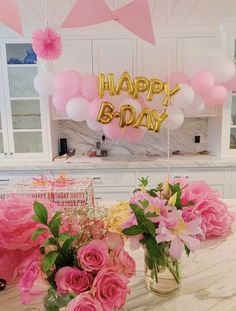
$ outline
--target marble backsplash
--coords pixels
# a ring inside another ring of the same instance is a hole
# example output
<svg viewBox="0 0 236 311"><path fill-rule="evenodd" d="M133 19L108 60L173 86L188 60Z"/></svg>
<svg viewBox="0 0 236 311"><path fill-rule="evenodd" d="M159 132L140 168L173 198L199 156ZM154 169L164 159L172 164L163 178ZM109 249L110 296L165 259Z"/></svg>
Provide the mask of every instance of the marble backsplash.
<svg viewBox="0 0 236 311"><path fill-rule="evenodd" d="M176 130L170 132L170 151L172 152L178 150L185 153L195 153L203 150L207 150L208 134L207 135L208 122L208 118L185 118L185 121L182 127ZM114 142L108 139L106 141L106 149L108 149L110 154L130 154L141 155L147 152L151 154L157 154L164 157L167 153L167 130L162 127L160 133L147 132L143 140L137 143L130 143L123 139ZM59 138L68 138L68 148L74 147L78 155L87 154L89 149L95 149L95 142L101 140L102 132L96 132L89 129L84 121L79 123L69 120L61 120L59 123ZM194 136L200 135L201 142L197 145L194 141Z"/></svg>

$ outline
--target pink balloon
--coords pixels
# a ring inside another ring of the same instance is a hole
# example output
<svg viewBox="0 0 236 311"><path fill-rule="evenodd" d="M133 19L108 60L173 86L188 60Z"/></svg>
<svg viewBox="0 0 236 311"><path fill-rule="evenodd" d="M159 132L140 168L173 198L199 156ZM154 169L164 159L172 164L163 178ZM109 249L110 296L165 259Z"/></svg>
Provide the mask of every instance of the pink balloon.
<svg viewBox="0 0 236 311"><path fill-rule="evenodd" d="M188 84L189 82L189 80L185 74L180 72L174 72L170 74L166 80L167 81L169 82L169 88L174 88L176 84L181 83Z"/></svg>
<svg viewBox="0 0 236 311"><path fill-rule="evenodd" d="M57 93L57 91L58 91L66 96L68 96L71 98L77 95L80 89L81 83L81 77L79 73L74 71L66 71L56 75L54 85Z"/></svg>
<svg viewBox="0 0 236 311"><path fill-rule="evenodd" d="M232 79L224 83L221 84L225 87L227 87L225 88L229 91L236 91L236 74L235 74Z"/></svg>
<svg viewBox="0 0 236 311"><path fill-rule="evenodd" d="M204 97L204 99L207 105L212 106L218 106L222 105L225 100L227 97L227 90L224 86L218 85L220 86L214 86Z"/></svg>
<svg viewBox="0 0 236 311"><path fill-rule="evenodd" d="M97 98L98 96L98 76L94 75L88 75L84 77L83 76L81 83L81 94L86 98L90 100L93 100Z"/></svg>
<svg viewBox="0 0 236 311"><path fill-rule="evenodd" d="M126 129L124 128L121 129L119 126L119 119L113 119L113 121L112 122L108 124L103 126L103 131L105 135L109 138L113 140L118 139L124 136L126 131Z"/></svg>
<svg viewBox="0 0 236 311"><path fill-rule="evenodd" d="M193 76L193 77L191 80L191 85L195 92L199 95L203 95L207 93L215 84L215 80L214 76L210 73L208 72L202 71Z"/></svg>
<svg viewBox="0 0 236 311"><path fill-rule="evenodd" d="M71 98L72 97L64 96L66 95L62 93L58 91L55 93L54 94L52 98L52 102L55 107L58 111L63 112L65 113L66 111L66 106L68 102Z"/></svg>
<svg viewBox="0 0 236 311"><path fill-rule="evenodd" d="M100 106L101 108L101 102L102 104L103 100L99 98L100 99L96 99L92 101L91 102L89 108L89 116L92 120L96 120L99 112Z"/></svg>
<svg viewBox="0 0 236 311"><path fill-rule="evenodd" d="M124 137L127 141L132 142L136 142L140 141L144 138L145 134L144 130L140 128L134 128L130 126L128 128L127 126L126 132Z"/></svg>

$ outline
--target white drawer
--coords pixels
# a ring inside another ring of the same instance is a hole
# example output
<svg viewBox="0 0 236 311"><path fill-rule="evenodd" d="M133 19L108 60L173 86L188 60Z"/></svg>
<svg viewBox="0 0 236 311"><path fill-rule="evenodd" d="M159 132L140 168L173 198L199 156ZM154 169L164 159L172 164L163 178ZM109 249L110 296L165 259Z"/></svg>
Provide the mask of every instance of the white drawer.
<svg viewBox="0 0 236 311"><path fill-rule="evenodd" d="M4 188L8 186L10 182L10 178L6 176L0 176L0 188Z"/></svg>
<svg viewBox="0 0 236 311"><path fill-rule="evenodd" d="M94 185L99 186L114 187L117 185L124 185L122 186L128 185L126 186L132 185L130 186L135 185L135 172L121 171L97 171L93 170L95 171L87 171L83 173L79 172L67 173L70 175L77 178L82 177L89 177L93 178L94 184Z"/></svg>
<svg viewBox="0 0 236 311"><path fill-rule="evenodd" d="M214 168L210 169L204 170L192 170L187 172L186 174L191 181L195 181L202 180L208 183L209 184L223 184L225 180L225 171L223 170L218 170Z"/></svg>
<svg viewBox="0 0 236 311"><path fill-rule="evenodd" d="M231 182L232 184L236 184L236 170L232 170L231 175Z"/></svg>

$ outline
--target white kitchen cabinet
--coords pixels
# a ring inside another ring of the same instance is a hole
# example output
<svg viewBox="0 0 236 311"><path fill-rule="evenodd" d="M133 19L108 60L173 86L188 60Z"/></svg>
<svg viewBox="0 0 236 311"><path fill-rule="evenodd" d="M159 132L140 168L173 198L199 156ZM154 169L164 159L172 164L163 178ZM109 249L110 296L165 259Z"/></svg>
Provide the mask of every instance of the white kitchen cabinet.
<svg viewBox="0 0 236 311"><path fill-rule="evenodd" d="M166 81L167 79L168 73L176 71L176 38L160 38L156 38L156 42L155 46L144 42L145 41L137 40L137 75L144 76L148 78L157 78Z"/></svg>
<svg viewBox="0 0 236 311"><path fill-rule="evenodd" d="M127 71L129 72L131 76L136 73L135 72L133 54L133 39L108 39L104 40L93 40L92 44L93 50L93 70L94 74L102 73L106 74L111 72L115 74L115 79L117 80L122 72Z"/></svg>
<svg viewBox="0 0 236 311"><path fill-rule="evenodd" d="M37 58L32 49L31 44L22 39L14 39L14 41L8 40L4 40L4 42L0 42L0 70L1 74L0 81L0 87L1 91L0 100L1 126L0 124L0 154L4 154L4 159L9 160L24 159L33 159L48 160L52 158L51 139L50 131L49 108L46 101L42 102L35 90L33 84L34 77L37 75L39 68L43 69L43 64Z"/></svg>
<svg viewBox="0 0 236 311"><path fill-rule="evenodd" d="M198 57L209 49L218 47L218 38L216 37L186 37L184 38L177 38L177 52L176 56L177 64L177 71L180 72L184 72L184 65L188 61L195 58L200 58ZM218 111L216 107L212 107L206 106L204 110L199 113L198 116L203 117L207 116L210 117L214 117L217 115ZM194 116L187 113L186 112L186 116Z"/></svg>

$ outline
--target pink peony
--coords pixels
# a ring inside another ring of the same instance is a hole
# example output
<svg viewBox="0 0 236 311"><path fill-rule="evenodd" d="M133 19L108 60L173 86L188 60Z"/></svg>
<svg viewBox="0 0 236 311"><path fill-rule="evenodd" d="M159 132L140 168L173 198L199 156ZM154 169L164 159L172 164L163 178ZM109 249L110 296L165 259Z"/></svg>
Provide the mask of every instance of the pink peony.
<svg viewBox="0 0 236 311"><path fill-rule="evenodd" d="M108 250L108 249L104 241L100 240L94 240L82 247L78 249L77 256L78 260L81 265L83 269L89 272L97 272L107 265L109 257Z"/></svg>
<svg viewBox="0 0 236 311"><path fill-rule="evenodd" d="M120 269L110 268L105 268L100 270L94 280L92 290L91 290L95 297L102 305L104 311L111 311L116 308L119 309L125 304L127 294L130 293L130 289L127 287L128 279L122 275L116 272Z"/></svg>
<svg viewBox="0 0 236 311"><path fill-rule="evenodd" d="M44 238L40 236L33 242L31 237L34 230L40 227L43 227L43 225L36 222L31 219L34 214L33 206L34 200L30 198L22 197L14 195L5 200L0 200L0 249L15 250L17 249L22 250L28 250L34 247L38 246L43 242ZM46 202L46 207L54 208L56 206L50 202Z"/></svg>
<svg viewBox="0 0 236 311"><path fill-rule="evenodd" d="M77 268L74 268L67 266L58 270L58 271L55 276L55 280L57 287L57 289L58 293L63 294L71 293L78 294L84 292L89 289L92 283L93 279L92 275L86 271L82 271Z"/></svg>
<svg viewBox="0 0 236 311"><path fill-rule="evenodd" d="M44 295L47 291L49 286L43 279L41 274L41 270L40 253L36 249L29 257L25 259L22 265L21 270L21 275L18 287L20 289L21 295L21 302L24 304L30 303L33 300L39 297Z"/></svg>
<svg viewBox="0 0 236 311"><path fill-rule="evenodd" d="M90 294L86 293L85 293L78 296L71 301L67 307L66 311L103 311L103 309L99 301Z"/></svg>
<svg viewBox="0 0 236 311"><path fill-rule="evenodd" d="M225 235L230 232L231 226L234 221L235 221L235 217L234 213L230 212L227 208L226 204L217 198L213 198L207 199L197 202L194 206L185 207L183 211L183 219L194 219L197 217L201 217L202 221L202 228L205 233L205 237L208 238Z"/></svg>

